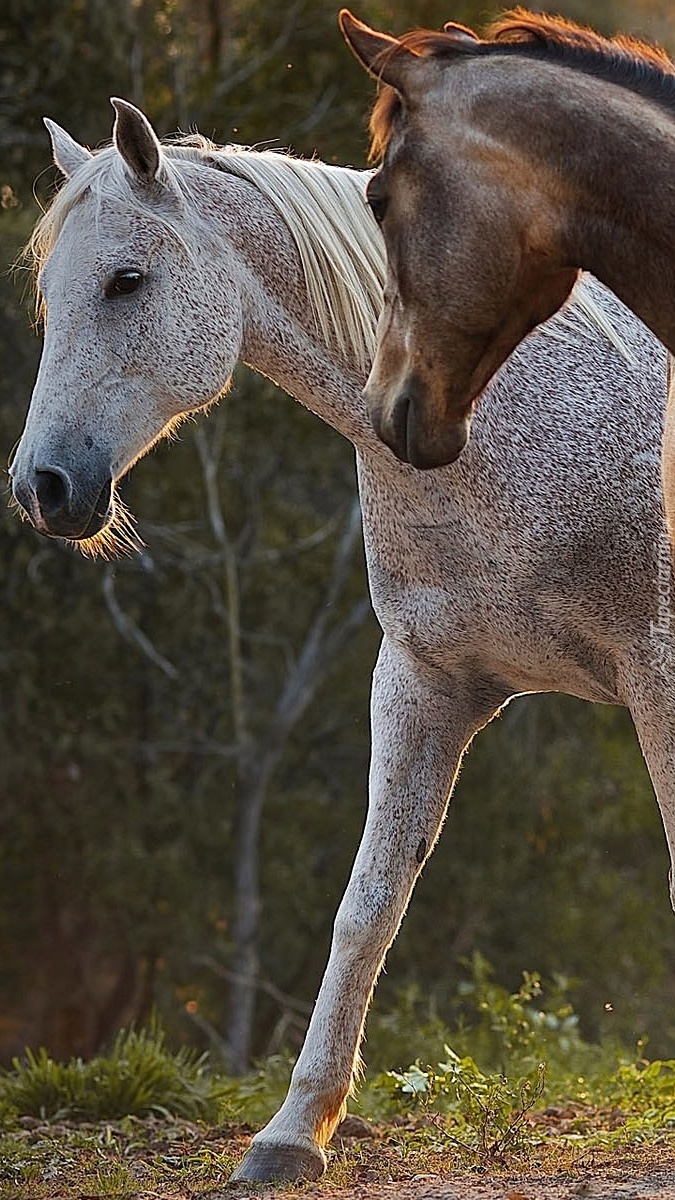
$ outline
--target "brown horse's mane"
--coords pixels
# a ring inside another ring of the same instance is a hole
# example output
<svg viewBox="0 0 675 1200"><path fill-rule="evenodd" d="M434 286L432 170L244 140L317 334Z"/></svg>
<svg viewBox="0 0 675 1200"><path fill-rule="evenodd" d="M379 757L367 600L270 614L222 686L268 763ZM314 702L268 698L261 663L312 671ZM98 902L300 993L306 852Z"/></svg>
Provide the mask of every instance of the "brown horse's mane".
<svg viewBox="0 0 675 1200"><path fill-rule="evenodd" d="M417 29L403 35L396 43L418 56L439 59L454 59L459 54L473 56L516 54L532 58L554 60L566 66L633 90L645 97L672 108L675 104L675 65L664 49L623 34L608 38L587 27L579 25L562 17L531 12L519 6L506 12L487 27L483 40L473 40L465 36L461 26L448 26L445 32ZM383 85L374 105L370 122L370 157L373 162L382 157L390 138L394 122L401 108L400 98L393 88ZM372 65L375 75L398 50L395 46Z"/></svg>

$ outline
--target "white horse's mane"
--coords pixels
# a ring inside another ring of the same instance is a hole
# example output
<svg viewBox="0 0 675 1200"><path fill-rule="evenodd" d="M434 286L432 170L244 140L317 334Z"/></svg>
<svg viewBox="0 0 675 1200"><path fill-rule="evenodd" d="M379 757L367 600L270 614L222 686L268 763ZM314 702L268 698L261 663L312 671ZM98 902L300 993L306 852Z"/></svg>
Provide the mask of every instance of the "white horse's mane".
<svg viewBox="0 0 675 1200"><path fill-rule="evenodd" d="M335 349L367 373L375 351L377 322L381 308L385 271L384 241L377 226L365 209L365 185L370 173L277 152L234 146L220 147L199 135L164 143L164 168L170 181L188 201L190 164L216 168L251 183L268 199L286 224L298 249L311 305L318 328L327 346ZM37 275L49 256L68 215L88 192L101 199L122 199L128 211L150 214L164 225L171 225L166 216L160 218L151 200L144 200L141 188L132 187L121 158L112 145L94 153L63 185L35 227L28 247ZM554 336L587 335L591 324L601 331L622 355L631 358L620 336L587 291L582 277L568 306L543 327Z"/></svg>

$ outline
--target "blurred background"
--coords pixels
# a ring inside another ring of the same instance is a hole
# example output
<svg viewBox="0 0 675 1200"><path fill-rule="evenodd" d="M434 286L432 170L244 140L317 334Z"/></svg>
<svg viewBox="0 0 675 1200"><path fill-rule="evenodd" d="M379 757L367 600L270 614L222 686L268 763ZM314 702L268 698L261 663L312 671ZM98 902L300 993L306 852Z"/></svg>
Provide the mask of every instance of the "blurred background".
<svg viewBox="0 0 675 1200"><path fill-rule="evenodd" d="M235 1071L267 1052L298 1048L325 963L333 918L360 835L366 803L369 682L380 634L367 606L362 548L351 524L355 494L352 447L264 380L242 369L221 408L138 465L123 489L147 548L143 555L111 565L90 561L35 534L4 506L0 512L0 1063L27 1045L46 1045L54 1055L93 1053L124 1023L143 1021L156 1006L173 1039L213 1047ZM518 700L478 738L466 761L442 841L421 882L378 989L377 1007L416 1003L445 1012L474 950L481 951L504 986L517 988L523 968L568 981L587 1037L619 1036L629 1044L648 1032L651 1053L674 1055L675 924L667 894L667 852L651 788L627 713L555 696ZM367 111L374 91L337 34L335 1L319 0L4 0L0 22L0 456L5 464L23 424L39 354L28 271L12 265L57 182L41 117L48 114L90 147L111 136L110 94L143 106L161 135L196 127L216 140L287 147L334 162L365 165ZM607 33L622 29L675 47L671 0L569 0L554 7ZM453 19L480 26L499 8L466 0L359 1L357 15L393 32Z"/></svg>

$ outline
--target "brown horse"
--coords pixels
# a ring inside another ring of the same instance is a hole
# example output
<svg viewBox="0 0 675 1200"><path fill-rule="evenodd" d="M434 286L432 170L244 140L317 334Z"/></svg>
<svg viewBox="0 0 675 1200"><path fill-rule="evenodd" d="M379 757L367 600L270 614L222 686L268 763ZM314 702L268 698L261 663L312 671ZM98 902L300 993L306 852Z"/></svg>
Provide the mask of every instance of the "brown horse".
<svg viewBox="0 0 675 1200"><path fill-rule="evenodd" d="M475 399L520 340L566 302L581 267L601 278L675 352L675 68L665 52L623 36L610 40L562 19L514 9L490 27L484 40L462 26L448 25L443 33L419 30L396 39L369 29L343 9L340 18L343 33L359 60L383 84L371 118L372 156L384 162L369 186L369 202L385 236L389 261L386 307L379 326L379 348L365 393L376 431L401 459L426 468L452 462L466 443ZM664 472L671 536L675 527L675 465ZM672 418L671 452L664 455L666 465L675 463L675 422Z"/></svg>

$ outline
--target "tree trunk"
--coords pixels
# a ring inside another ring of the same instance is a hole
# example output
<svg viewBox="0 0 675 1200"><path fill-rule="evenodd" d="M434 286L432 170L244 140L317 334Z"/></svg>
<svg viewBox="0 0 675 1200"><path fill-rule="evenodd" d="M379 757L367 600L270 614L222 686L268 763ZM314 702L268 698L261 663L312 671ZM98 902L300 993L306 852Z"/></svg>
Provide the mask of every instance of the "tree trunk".
<svg viewBox="0 0 675 1200"><path fill-rule="evenodd" d="M231 961L232 979L230 994L230 1011L227 1036L228 1067L235 1075L244 1073L249 1065L255 1009L256 991L260 966L258 940L261 905L259 871L260 829L268 778L258 778L250 789L245 789L240 807L238 833L236 841L235 880L235 915L233 933L234 950Z"/></svg>

